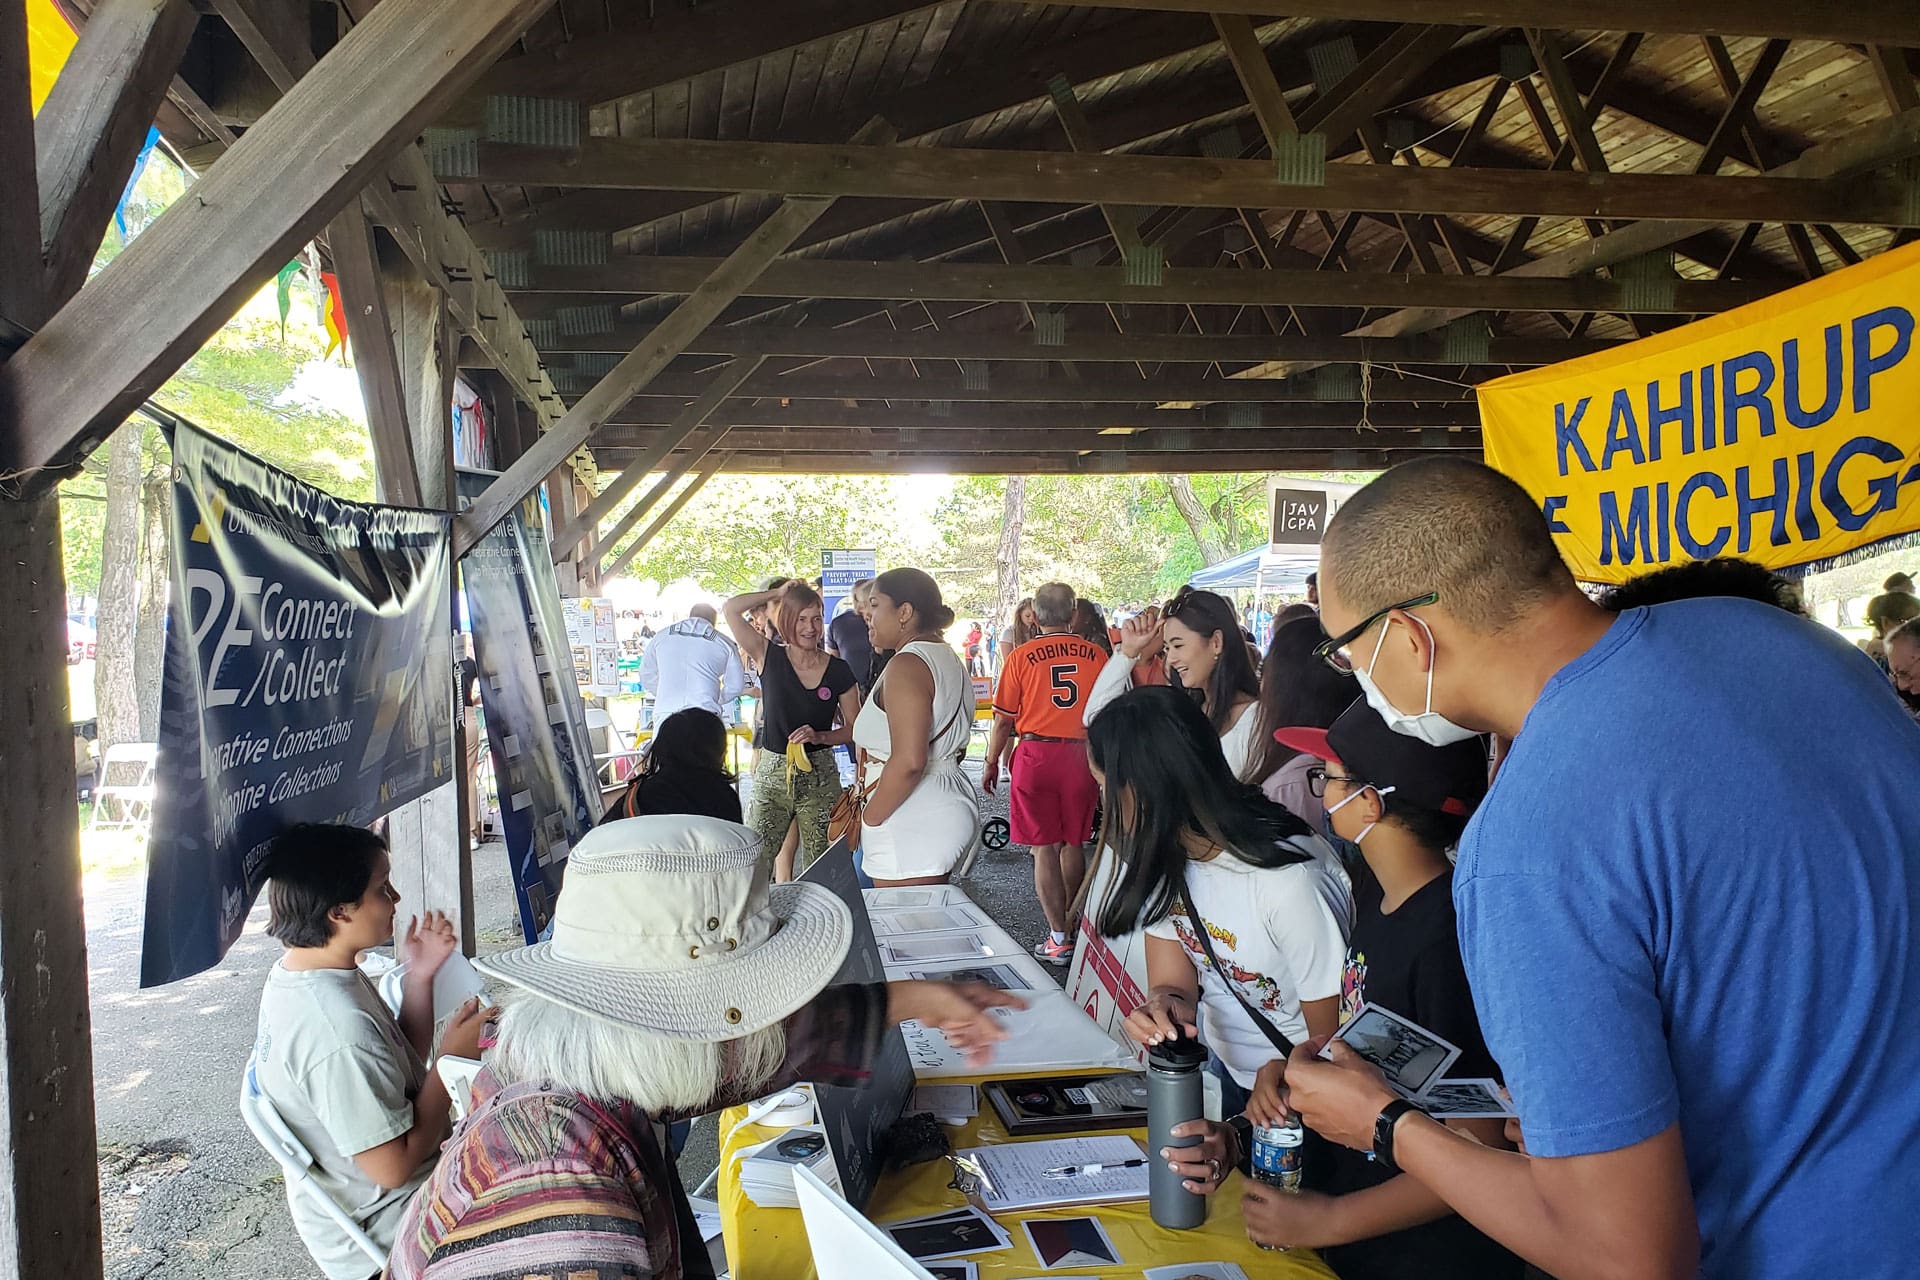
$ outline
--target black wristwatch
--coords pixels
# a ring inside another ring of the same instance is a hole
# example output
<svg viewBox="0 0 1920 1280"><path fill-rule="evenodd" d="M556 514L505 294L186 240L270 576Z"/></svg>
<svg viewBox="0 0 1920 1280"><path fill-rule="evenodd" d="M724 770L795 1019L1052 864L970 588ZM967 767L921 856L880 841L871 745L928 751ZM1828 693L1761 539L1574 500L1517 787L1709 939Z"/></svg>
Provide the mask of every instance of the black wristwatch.
<svg viewBox="0 0 1920 1280"><path fill-rule="evenodd" d="M1395 1099L1383 1108L1376 1119L1371 1157L1387 1169L1398 1173L1399 1169L1393 1158L1393 1141L1395 1128L1399 1120L1409 1112L1424 1114L1416 1104L1404 1099Z"/></svg>

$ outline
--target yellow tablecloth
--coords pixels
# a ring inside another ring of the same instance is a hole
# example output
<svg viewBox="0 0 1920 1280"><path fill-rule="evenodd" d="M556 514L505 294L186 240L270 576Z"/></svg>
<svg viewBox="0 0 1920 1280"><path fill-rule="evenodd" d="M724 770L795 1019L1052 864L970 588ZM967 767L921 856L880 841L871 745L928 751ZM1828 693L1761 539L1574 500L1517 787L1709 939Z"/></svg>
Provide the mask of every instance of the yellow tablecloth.
<svg viewBox="0 0 1920 1280"><path fill-rule="evenodd" d="M1121 1265L1081 1269L1111 1280L1153 1267L1183 1262L1220 1261L1238 1263L1254 1280L1302 1280L1334 1276L1312 1250L1264 1251L1247 1239L1239 1217L1242 1177L1235 1172L1212 1200L1207 1223L1192 1231L1171 1231L1153 1224L1145 1201L995 1216L1014 1241L1012 1250L969 1255L982 1280L1000 1280L1044 1274L1017 1222L1031 1218L1098 1216L1122 1256ZM736 1107L721 1116L720 1201L724 1237L734 1280L811 1280L816 1274L799 1210L759 1208L748 1201L733 1174L735 1152L774 1136L777 1130L739 1124L745 1110ZM965 1197L948 1187L952 1172L950 1161L940 1160L884 1177L865 1211L875 1223L913 1217L963 1206ZM947 1131L955 1149L1010 1141L997 1115L982 1095L980 1117ZM992 1076L951 1082L980 1084ZM1128 1131L1145 1145L1146 1131Z"/></svg>

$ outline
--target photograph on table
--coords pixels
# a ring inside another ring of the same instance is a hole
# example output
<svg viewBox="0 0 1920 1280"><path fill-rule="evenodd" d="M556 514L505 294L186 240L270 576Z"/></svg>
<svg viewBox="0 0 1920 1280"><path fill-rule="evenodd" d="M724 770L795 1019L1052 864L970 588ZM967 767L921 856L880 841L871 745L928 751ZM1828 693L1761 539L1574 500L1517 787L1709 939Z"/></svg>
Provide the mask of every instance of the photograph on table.
<svg viewBox="0 0 1920 1280"><path fill-rule="evenodd" d="M969 1119L978 1113L978 1092L976 1086L967 1084L921 1084L916 1087L909 1099L906 1110L909 1114L928 1113L949 1121Z"/></svg>
<svg viewBox="0 0 1920 1280"><path fill-rule="evenodd" d="M976 1208L968 1206L955 1211L880 1224L883 1231L909 1255L924 1262L1012 1248L1012 1237L987 1215Z"/></svg>
<svg viewBox="0 0 1920 1280"><path fill-rule="evenodd" d="M1098 1218L1088 1217L1030 1220L1020 1224L1040 1265L1046 1271L1121 1264L1120 1254Z"/></svg>
<svg viewBox="0 0 1920 1280"><path fill-rule="evenodd" d="M977 910L960 904L908 909L882 909L869 904L869 911L874 932L881 937L975 929L989 922Z"/></svg>
<svg viewBox="0 0 1920 1280"><path fill-rule="evenodd" d="M908 936L886 940L880 944L880 951L885 964L895 966L916 965L936 961L990 957L994 954L985 939L977 932Z"/></svg>
<svg viewBox="0 0 1920 1280"><path fill-rule="evenodd" d="M1389 1086L1406 1098L1418 1098L1426 1086L1440 1079L1461 1053L1461 1049L1424 1027L1379 1006L1363 1004L1338 1030L1319 1056L1330 1059L1332 1041L1343 1042L1383 1072Z"/></svg>
<svg viewBox="0 0 1920 1280"><path fill-rule="evenodd" d="M926 1271L936 1280L978 1280L978 1268L976 1263L948 1261L926 1264Z"/></svg>
<svg viewBox="0 0 1920 1280"><path fill-rule="evenodd" d="M1248 1280L1247 1274L1238 1264L1216 1261L1173 1264L1144 1270L1144 1280Z"/></svg>
<svg viewBox="0 0 1920 1280"><path fill-rule="evenodd" d="M1011 1136L1139 1127L1147 1123L1147 1092L1144 1072L1123 1072L1108 1076L1045 1077L988 1082L985 1093Z"/></svg>
<svg viewBox="0 0 1920 1280"><path fill-rule="evenodd" d="M1420 1099L1421 1108L1434 1118L1449 1119L1511 1118L1516 1114L1496 1080L1488 1078L1443 1079L1430 1085Z"/></svg>
<svg viewBox="0 0 1920 1280"><path fill-rule="evenodd" d="M909 977L916 979L957 983L980 982L1003 991L1021 992L1036 989L1030 980L1011 965L974 965L960 967L909 971Z"/></svg>

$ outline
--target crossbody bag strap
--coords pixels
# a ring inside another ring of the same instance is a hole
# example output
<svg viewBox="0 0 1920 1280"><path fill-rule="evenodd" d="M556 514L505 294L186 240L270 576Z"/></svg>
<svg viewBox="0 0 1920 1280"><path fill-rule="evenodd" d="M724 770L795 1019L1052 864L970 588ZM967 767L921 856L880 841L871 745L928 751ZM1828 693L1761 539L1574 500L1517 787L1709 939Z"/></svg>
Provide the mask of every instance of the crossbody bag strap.
<svg viewBox="0 0 1920 1280"><path fill-rule="evenodd" d="M1193 906L1183 868L1180 889L1181 903L1199 939L1202 950L1216 975L1249 1016L1254 1024L1272 1044L1282 1058L1290 1057L1295 1046L1264 1014L1249 1001L1236 983L1230 979L1217 958L1205 920Z"/></svg>

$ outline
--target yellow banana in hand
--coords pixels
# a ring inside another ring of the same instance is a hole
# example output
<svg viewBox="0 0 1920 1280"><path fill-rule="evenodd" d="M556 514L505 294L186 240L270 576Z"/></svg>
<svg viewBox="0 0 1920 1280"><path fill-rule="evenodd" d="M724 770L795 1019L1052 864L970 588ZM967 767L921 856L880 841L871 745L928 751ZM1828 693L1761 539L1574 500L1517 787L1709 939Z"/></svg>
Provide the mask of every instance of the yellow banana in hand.
<svg viewBox="0 0 1920 1280"><path fill-rule="evenodd" d="M812 772L812 767L806 744L797 742L790 742L786 749L786 759L790 768L802 772Z"/></svg>

